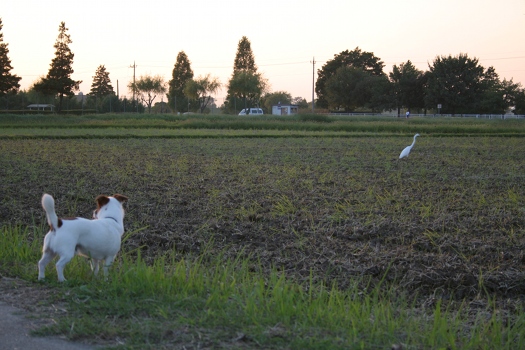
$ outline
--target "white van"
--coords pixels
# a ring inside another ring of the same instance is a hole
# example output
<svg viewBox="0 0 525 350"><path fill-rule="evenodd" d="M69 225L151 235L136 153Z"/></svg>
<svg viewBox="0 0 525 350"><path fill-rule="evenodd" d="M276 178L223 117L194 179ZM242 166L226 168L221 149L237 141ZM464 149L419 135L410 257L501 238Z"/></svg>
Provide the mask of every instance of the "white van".
<svg viewBox="0 0 525 350"><path fill-rule="evenodd" d="M264 113L262 109L260 108L248 108L246 109L242 109L239 115L263 115Z"/></svg>

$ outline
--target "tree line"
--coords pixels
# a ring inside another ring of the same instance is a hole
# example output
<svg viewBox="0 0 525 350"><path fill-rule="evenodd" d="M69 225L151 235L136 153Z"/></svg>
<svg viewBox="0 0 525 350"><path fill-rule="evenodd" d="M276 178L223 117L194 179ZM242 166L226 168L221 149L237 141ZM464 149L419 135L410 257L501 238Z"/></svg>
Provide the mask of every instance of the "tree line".
<svg viewBox="0 0 525 350"><path fill-rule="evenodd" d="M384 73L384 63L372 53L357 48L336 54L317 71L315 90L317 94L316 108L340 112L397 110L398 115L404 110L425 113L429 110L448 114L471 113L501 114L512 109L516 114L525 114L525 91L520 84L506 79L501 80L493 67L483 68L477 59L464 54L437 57L425 72L417 69L410 60L394 66L390 74ZM165 82L162 76L141 76L129 83L128 88L134 94L131 100L117 96L111 83L108 72L103 64L97 67L89 94L84 97L75 96L81 82L72 79L74 54L69 47L72 41L64 22L60 23L58 36L54 45L55 53L46 76L39 78L28 91L20 91L20 78L10 72L13 68L9 59L7 44L3 42L2 22L0 17L0 109L24 109L27 103L49 103L55 105L58 112L83 109L101 112L149 111L182 113L187 112L207 113L212 108L218 108L213 97L222 87L220 80L210 74L195 77L188 57L184 51L179 52L169 81ZM258 71L250 41L244 35L238 44L231 77L226 84L227 95L221 109L226 113L236 113L242 108L263 107L268 113L275 104L295 104L304 110L310 105L303 97L293 97L286 91L269 92L269 81ZM154 104L159 96L162 101Z"/></svg>
<svg viewBox="0 0 525 350"><path fill-rule="evenodd" d="M364 109L376 112L384 110L397 110L399 116L400 109L413 110L424 112L431 110L451 114L477 113L482 114L501 114L513 109L516 114L525 114L525 92L521 84L505 79L501 80L493 67L485 68L479 64L479 60L464 54L437 57L425 72L417 69L410 61L393 66L392 72L387 75L383 71L384 63L372 53L357 48L351 51L346 50L336 55L319 70L315 90L318 96L317 105L331 110L348 111Z"/></svg>

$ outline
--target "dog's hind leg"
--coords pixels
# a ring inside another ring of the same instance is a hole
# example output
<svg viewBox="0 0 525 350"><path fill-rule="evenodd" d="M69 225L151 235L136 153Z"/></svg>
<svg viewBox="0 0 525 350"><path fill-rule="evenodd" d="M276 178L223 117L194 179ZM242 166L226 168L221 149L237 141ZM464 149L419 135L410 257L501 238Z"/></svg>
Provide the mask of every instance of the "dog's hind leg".
<svg viewBox="0 0 525 350"><path fill-rule="evenodd" d="M112 264L115 258L115 256L109 256L105 259L103 268L104 272L105 279L109 278L108 277L108 270L109 268Z"/></svg>
<svg viewBox="0 0 525 350"><path fill-rule="evenodd" d="M42 257L38 263L38 268L39 272L38 276L38 280L41 280L45 278L45 269L47 265L56 255L55 253L50 250L45 250L43 253Z"/></svg>
<svg viewBox="0 0 525 350"><path fill-rule="evenodd" d="M65 281L64 275L63 272L66 264L72 259L74 255L62 255L56 264L56 268L58 277L58 281L61 282Z"/></svg>
<svg viewBox="0 0 525 350"><path fill-rule="evenodd" d="M98 274L101 262L101 260L97 259L91 259L90 261L92 272L93 270L94 275L96 275Z"/></svg>

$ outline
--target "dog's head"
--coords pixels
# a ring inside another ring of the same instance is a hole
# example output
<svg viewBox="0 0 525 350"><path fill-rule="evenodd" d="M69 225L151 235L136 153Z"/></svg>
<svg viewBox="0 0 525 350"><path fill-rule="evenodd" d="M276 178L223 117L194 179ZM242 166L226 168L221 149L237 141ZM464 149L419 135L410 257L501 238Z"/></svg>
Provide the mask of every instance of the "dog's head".
<svg viewBox="0 0 525 350"><path fill-rule="evenodd" d="M120 194L114 194L113 196L99 195L96 199L97 207L93 214L93 219L100 219L108 217L111 217L117 220L124 217L124 210L123 205L129 198L125 196Z"/></svg>

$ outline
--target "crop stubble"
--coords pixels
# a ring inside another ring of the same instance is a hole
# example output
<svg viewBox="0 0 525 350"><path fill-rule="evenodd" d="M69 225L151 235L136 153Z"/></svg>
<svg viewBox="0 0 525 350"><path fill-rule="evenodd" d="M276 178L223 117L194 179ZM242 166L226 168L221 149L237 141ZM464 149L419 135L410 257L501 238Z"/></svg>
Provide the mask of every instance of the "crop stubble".
<svg viewBox="0 0 525 350"><path fill-rule="evenodd" d="M173 249L181 256L200 254L205 249L224 253L225 259L243 255L253 260L254 269L278 268L302 284L311 278L345 288L357 277L363 277L373 285L384 278L405 292L425 297L464 298L487 294L516 304L525 292L524 254L525 234L523 179L525 175L525 145L522 139L490 137L434 138L420 137L408 159L397 160L400 151L409 141L399 138L312 138L138 139L0 140L1 222L17 224L45 223L39 200L43 192L52 193L56 198L59 215L89 217L93 209L93 199L100 193L123 193L130 197L125 224L127 231L136 231L124 244L123 251L140 249L143 257L150 260Z"/></svg>

